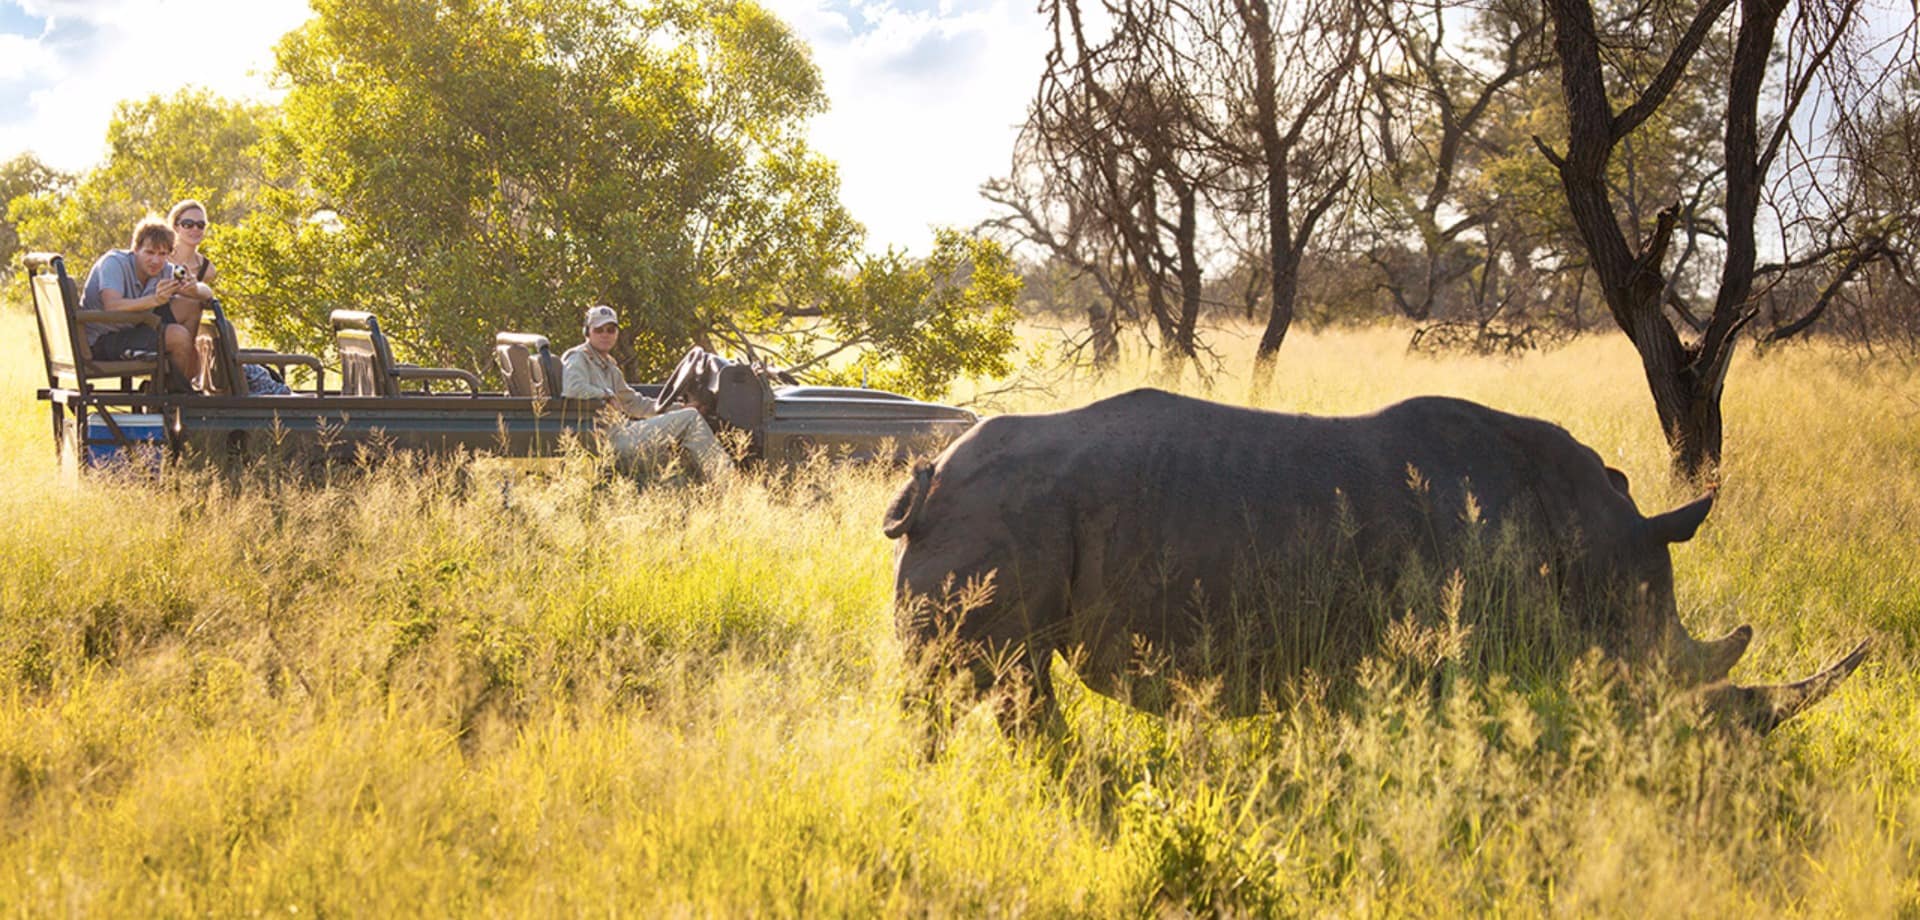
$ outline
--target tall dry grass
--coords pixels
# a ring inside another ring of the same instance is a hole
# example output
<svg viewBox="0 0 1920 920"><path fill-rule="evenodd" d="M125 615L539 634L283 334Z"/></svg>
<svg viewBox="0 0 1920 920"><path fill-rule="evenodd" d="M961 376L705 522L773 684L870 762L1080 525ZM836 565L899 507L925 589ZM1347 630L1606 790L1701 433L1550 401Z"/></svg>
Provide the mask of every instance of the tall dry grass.
<svg viewBox="0 0 1920 920"><path fill-rule="evenodd" d="M1915 535L1920 532L1920 384L1910 372L1811 349L1738 360L1728 394L1728 459L1722 500L1701 536L1675 553L1683 619L1698 633L1752 621L1759 635L1737 679L1795 678L1862 636L1875 639L1873 658L1834 698L1761 743L1703 730L1677 692L1622 693L1605 662L1581 660L1558 688L1475 671L1436 684L1384 662L1362 669L1351 706L1303 702L1256 719L1147 718L1064 682L1068 731L1059 741L1006 740L985 712L962 718L942 759L927 761L897 702L903 665L889 616L890 552L877 524L897 478L891 470L818 468L711 489L609 481L586 461L505 485L484 469L396 464L320 487L225 480L177 469L159 484L122 478L64 479L54 470L30 318L0 316L0 515L0 907L10 914L1040 914L1920 915L1920 696ZM1608 339L1508 362L1408 357L1391 331L1295 337L1266 403L1292 411L1360 412L1412 393L1447 392L1558 421L1630 474L1644 509L1677 501L1631 351ZM1153 379L1150 361L1136 357L1121 374L1018 397L1027 411L1067 407ZM1243 402L1244 383L1221 377L1211 394Z"/></svg>

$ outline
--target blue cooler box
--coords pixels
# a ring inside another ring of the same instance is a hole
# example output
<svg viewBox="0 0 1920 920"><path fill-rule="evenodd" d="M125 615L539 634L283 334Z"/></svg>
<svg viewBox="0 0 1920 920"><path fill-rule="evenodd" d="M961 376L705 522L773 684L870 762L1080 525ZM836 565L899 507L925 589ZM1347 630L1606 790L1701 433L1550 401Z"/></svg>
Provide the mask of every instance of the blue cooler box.
<svg viewBox="0 0 1920 920"><path fill-rule="evenodd" d="M122 433L129 441L152 444L153 448L151 463L157 470L160 453L164 448L166 436L164 418L158 413L111 413ZM110 442L88 444L82 459L86 466L98 468L118 462L130 462L131 458L123 456L121 445ZM112 430L101 416L108 413L90 413L87 422L87 439L112 439Z"/></svg>

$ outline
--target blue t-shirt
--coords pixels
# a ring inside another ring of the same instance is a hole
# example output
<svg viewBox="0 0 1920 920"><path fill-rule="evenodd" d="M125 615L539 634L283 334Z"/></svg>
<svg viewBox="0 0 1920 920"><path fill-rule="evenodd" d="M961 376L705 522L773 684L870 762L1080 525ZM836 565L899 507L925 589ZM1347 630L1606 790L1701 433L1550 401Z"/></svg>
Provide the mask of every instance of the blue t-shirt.
<svg viewBox="0 0 1920 920"><path fill-rule="evenodd" d="M142 283L138 281L136 256L133 250L110 250L94 263L87 277L80 307L86 310L105 310L102 294L103 290L117 290L123 297L136 299L155 293L159 282L171 269L166 267ZM106 334L125 327L111 324L94 323L85 327L89 347Z"/></svg>

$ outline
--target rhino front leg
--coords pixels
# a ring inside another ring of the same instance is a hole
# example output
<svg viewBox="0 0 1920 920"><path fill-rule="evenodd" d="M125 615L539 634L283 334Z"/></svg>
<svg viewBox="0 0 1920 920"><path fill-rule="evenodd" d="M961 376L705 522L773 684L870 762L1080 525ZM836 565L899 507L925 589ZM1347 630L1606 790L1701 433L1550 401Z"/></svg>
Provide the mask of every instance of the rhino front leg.
<svg viewBox="0 0 1920 920"><path fill-rule="evenodd" d="M912 560L906 560L897 586L896 624L908 657L908 708L927 714L937 733L943 733L960 707L984 701L993 703L999 723L1011 735L1054 724L1059 719L1050 668L1057 641L1057 622L1064 613L1064 582L1055 586L1050 580L1004 576L997 567L961 580L951 569L944 572L936 588L919 589L913 574L928 567L911 567Z"/></svg>
<svg viewBox="0 0 1920 920"><path fill-rule="evenodd" d="M1051 731L1058 727L1060 715L1051 676L1052 647L1036 636L1030 636L1026 641L1012 645L984 644L967 665L973 677L975 698L988 701L995 707L995 714L1003 732L1011 736Z"/></svg>

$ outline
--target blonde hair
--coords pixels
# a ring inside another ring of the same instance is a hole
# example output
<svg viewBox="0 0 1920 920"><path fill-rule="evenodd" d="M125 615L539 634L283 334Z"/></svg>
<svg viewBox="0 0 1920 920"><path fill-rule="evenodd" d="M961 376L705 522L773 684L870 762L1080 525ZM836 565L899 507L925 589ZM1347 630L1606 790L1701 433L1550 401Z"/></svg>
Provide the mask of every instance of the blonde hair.
<svg viewBox="0 0 1920 920"><path fill-rule="evenodd" d="M203 203L195 199L185 199L175 204L168 213L166 220L167 225L171 228L177 226L183 212L195 209L201 210L204 218L207 214L207 209Z"/></svg>
<svg viewBox="0 0 1920 920"><path fill-rule="evenodd" d="M171 250L175 243L176 235L170 223L155 215L150 214L135 225L131 240L131 249L138 252L147 241L154 241Z"/></svg>

